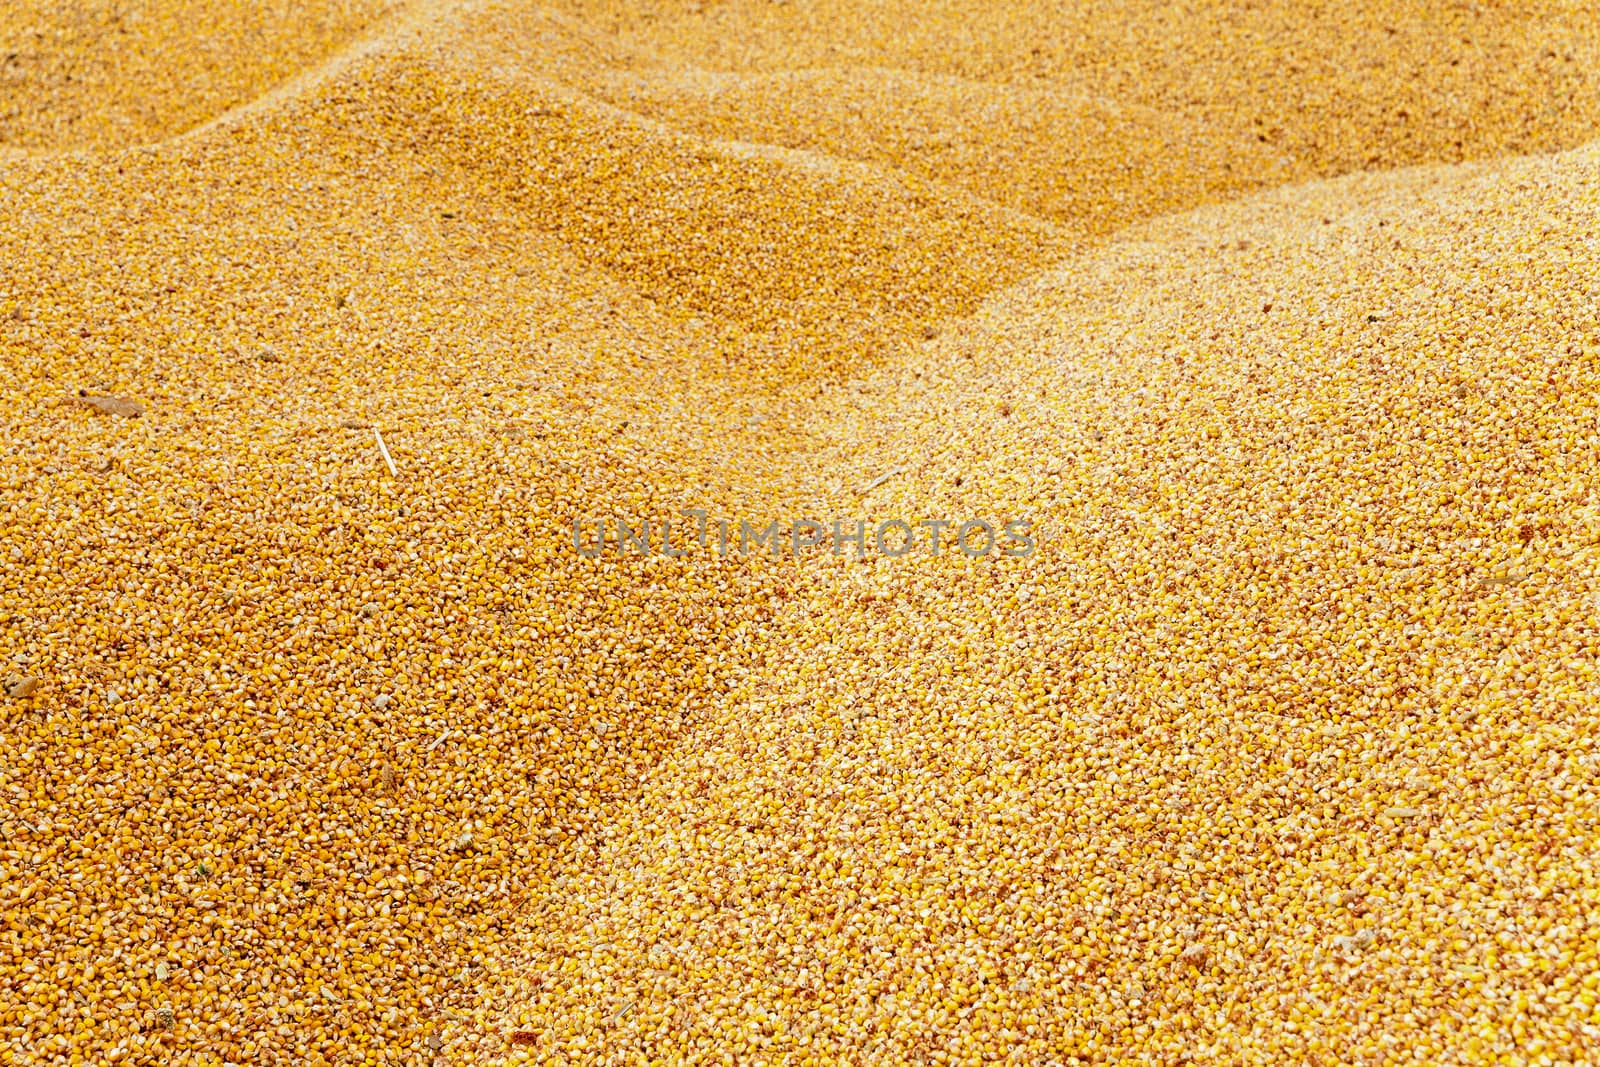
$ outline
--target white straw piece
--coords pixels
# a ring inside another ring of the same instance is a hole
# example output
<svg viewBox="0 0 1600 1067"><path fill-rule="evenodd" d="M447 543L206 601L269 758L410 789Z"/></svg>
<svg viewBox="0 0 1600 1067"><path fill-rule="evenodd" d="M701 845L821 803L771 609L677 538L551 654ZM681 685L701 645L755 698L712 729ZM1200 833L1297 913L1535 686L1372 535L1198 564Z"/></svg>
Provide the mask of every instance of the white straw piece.
<svg viewBox="0 0 1600 1067"><path fill-rule="evenodd" d="M376 441L389 470L391 477L397 477L397 469L393 460L378 429L374 426L374 433Z"/></svg>
<svg viewBox="0 0 1600 1067"><path fill-rule="evenodd" d="M862 492L870 492L886 482L890 479L906 470L905 466L898 466L881 475L868 484Z"/></svg>

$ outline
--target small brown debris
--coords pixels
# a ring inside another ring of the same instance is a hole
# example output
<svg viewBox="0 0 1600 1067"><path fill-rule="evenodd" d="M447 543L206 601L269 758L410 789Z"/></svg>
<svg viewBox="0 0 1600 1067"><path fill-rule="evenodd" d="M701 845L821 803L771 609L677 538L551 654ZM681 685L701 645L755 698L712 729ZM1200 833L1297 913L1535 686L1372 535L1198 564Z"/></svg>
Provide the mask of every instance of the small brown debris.
<svg viewBox="0 0 1600 1067"><path fill-rule="evenodd" d="M515 1046L530 1046L536 1044L537 1040L537 1033L533 1031L521 1030L511 1032L510 1036L511 1044Z"/></svg>

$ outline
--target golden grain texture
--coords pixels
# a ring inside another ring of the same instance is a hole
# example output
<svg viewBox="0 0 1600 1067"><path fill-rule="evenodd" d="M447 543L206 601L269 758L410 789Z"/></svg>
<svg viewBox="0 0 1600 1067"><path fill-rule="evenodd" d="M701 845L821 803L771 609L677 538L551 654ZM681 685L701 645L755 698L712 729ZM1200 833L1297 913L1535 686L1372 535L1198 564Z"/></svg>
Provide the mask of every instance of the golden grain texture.
<svg viewBox="0 0 1600 1067"><path fill-rule="evenodd" d="M1032 41L1043 11L808 7L580 8L431 4L395 13L346 4L254 36L156 4L130 59L85 36L41 36L0 165L0 657L0 1063L404 1063L757 1058L823 1062L1099 1058L1381 1059L1386 1042L1478 1062L1540 1039L1555 1060L1594 1040L1587 697L1593 690L1583 543L1593 390L1593 154L1315 185L1111 234L1142 219L1329 172L1564 146L1592 130L1592 32L1580 9L1535 5L1336 14L1208 4L1198 28L1075 6L1065 52ZM1004 567L945 559L864 565L578 557L567 541L574 516L662 516L685 506L733 517L1035 513L1056 532L1039 556ZM1285 89L1325 97L1282 135L1253 121ZM1461 107L1453 126L1382 119L1392 107ZM38 71L72 68L72 121L36 105L64 94ZM1465 26L1477 43L1457 76L1445 43ZM1321 58L1290 71L1284 42Z"/></svg>
<svg viewBox="0 0 1600 1067"><path fill-rule="evenodd" d="M1600 54L1589 6L1579 0L1502 4L1392 0L1363 4L1248 2L1225 0L979 4L954 0L786 3L740 0L562 0L552 7L677 72L659 79L641 58L604 90L706 132L822 146L853 158L890 157L912 170L929 169L1010 204L1058 215L1088 210L1114 224L1140 216L1128 201L1158 210L1204 195L1360 170L1537 151L1579 143L1591 137L1600 96ZM1074 173L1105 189L1084 198ZM1074 166L1099 157L1091 171Z"/></svg>
<svg viewBox="0 0 1600 1067"><path fill-rule="evenodd" d="M976 308L982 290L1041 257L1041 224L891 174L687 140L532 79L403 49L381 49L299 97L181 140L105 156L29 157L3 170L5 297L4 629L8 672L35 682L5 704L3 1053L10 1062L391 1062L428 1055L469 999L487 955L508 939L527 894L582 858L585 838L727 684L743 659L741 630L766 613L774 582L748 566L579 558L567 543L574 516L664 516L685 505L755 516L805 487L812 396L879 353L845 344L856 330L887 337ZM792 238L777 244L726 200L727 182L753 189ZM140 418L113 418L82 402L79 391L142 405ZM390 478L373 430L397 463Z"/></svg>
<svg viewBox="0 0 1600 1067"><path fill-rule="evenodd" d="M537 1035L511 1062L1071 1063L1586 1062L1600 1036L1597 744L1591 708L1600 682L1594 420L1600 381L1600 154L1592 148L1551 158L1308 186L1152 225L996 301L958 336L866 383L861 422L880 431L877 455L909 464L861 505L879 517L1034 516L1052 532L1029 559L906 558L789 565L790 601L756 636L754 669L604 830L598 857L553 886L507 964L498 1029Z"/></svg>
<svg viewBox="0 0 1600 1067"><path fill-rule="evenodd" d="M373 33L405 10L399 0L343 0L307 3L266 0L219 3L214 0L170 0L122 2L107 0L16 0L0 11L0 149L103 149L156 140L177 133L252 100L305 69L320 64L367 33Z"/></svg>

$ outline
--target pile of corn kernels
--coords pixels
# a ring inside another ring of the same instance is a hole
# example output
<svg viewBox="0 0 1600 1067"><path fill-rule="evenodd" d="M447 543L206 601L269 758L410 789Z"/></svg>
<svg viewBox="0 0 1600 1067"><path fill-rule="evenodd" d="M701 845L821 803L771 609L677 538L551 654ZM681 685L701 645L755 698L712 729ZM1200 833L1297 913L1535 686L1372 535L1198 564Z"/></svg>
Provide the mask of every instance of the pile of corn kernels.
<svg viewBox="0 0 1600 1067"><path fill-rule="evenodd" d="M1600 1044L1600 876L1595 863L1600 676L1600 243L1600 30L1581 4L1315 6L1291 3L918 5L615 2L220 5L24 5L1 19L0 226L0 1064L1586 1062ZM577 552L573 522L680 518L690 508L724 521L1029 520L1032 554L857 554L835 538L801 554Z"/></svg>

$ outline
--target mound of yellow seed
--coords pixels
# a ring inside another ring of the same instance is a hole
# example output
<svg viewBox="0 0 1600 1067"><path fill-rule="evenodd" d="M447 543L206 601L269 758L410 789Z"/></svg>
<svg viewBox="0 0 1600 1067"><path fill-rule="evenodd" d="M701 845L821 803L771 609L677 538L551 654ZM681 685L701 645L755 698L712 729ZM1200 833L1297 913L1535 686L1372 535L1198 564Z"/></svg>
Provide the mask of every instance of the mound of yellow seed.
<svg viewBox="0 0 1600 1067"><path fill-rule="evenodd" d="M1580 3L1484 5L1068 4L467 3L255 5L232 21L201 4L26 5L0 17L0 382L0 1064L1586 1062L1600 1044L1600 872L1596 872L1600 611L1600 242L1600 33ZM725 521L1031 520L1035 552L866 557L830 540L802 555L579 553L573 523L682 519L685 508Z"/></svg>

